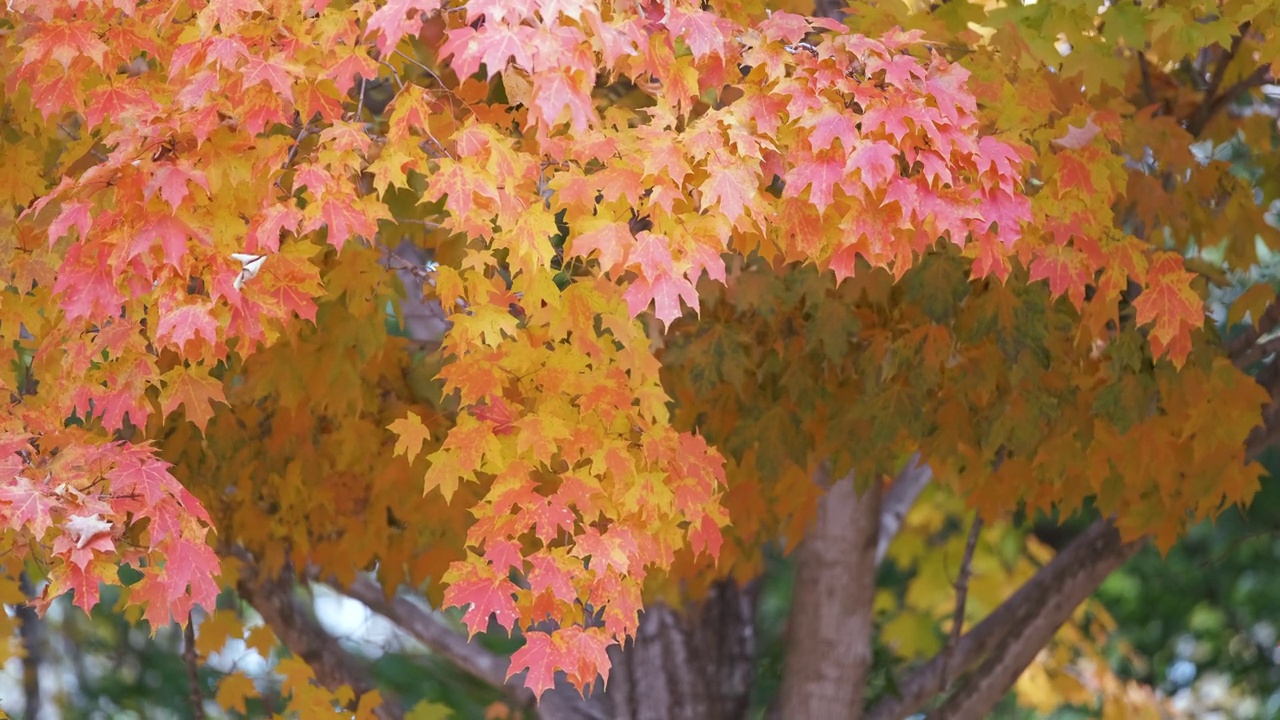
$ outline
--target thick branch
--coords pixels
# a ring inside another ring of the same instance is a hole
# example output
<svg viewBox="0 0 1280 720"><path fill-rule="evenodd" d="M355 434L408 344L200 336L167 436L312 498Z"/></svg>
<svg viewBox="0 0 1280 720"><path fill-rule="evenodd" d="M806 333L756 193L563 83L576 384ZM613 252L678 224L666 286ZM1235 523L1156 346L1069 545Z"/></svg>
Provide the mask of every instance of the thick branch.
<svg viewBox="0 0 1280 720"><path fill-rule="evenodd" d="M879 536L882 488L878 479L872 480L861 495L857 494L852 473L830 485L819 503L817 516L797 550L797 573L788 630L788 647L780 696L781 718L856 719L863 705L867 674L872 662L872 641L875 557ZM821 469L816 480L823 485L830 483L828 470Z"/></svg>
<svg viewBox="0 0 1280 720"><path fill-rule="evenodd" d="M957 677L983 664L956 693L937 717L956 718L986 718L989 710L1080 603L1096 590L1103 580L1137 551L1142 542L1123 543L1110 520L1097 520L977 626L961 637L949 657L937 656L898 680L898 695L881 700L866 716L871 720L897 720L921 709L942 688L948 687Z"/></svg>
<svg viewBox="0 0 1280 720"><path fill-rule="evenodd" d="M397 596L388 601L380 584L362 575L349 586L334 586L338 591L363 603L373 611L394 622L433 652L474 677L505 692L516 705L532 707L534 703L533 693L517 680L507 680L509 658L496 654L477 644L471 643L461 634L406 597ZM557 688L543 696L538 706L538 716L544 720L601 717L592 702L583 700L575 690Z"/></svg>
<svg viewBox="0 0 1280 720"><path fill-rule="evenodd" d="M195 627L194 618L189 613L184 633L183 658L190 684L189 697L193 710L193 720L205 720L206 716L199 677L199 659L195 646Z"/></svg>
<svg viewBox="0 0 1280 720"><path fill-rule="evenodd" d="M1230 47L1223 50L1213 70L1202 102L1187 120L1187 130L1194 137L1198 138L1215 115L1224 107L1230 104L1241 94L1251 88L1264 84L1269 76L1269 65L1259 66L1248 76L1219 92L1228 67L1237 56L1245 38L1251 28L1251 22L1246 22L1238 28L1238 33L1234 36Z"/></svg>
<svg viewBox="0 0 1280 720"><path fill-rule="evenodd" d="M332 691L346 684L358 696L376 688L367 672L294 598L295 577L288 570L275 577L264 577L258 568L246 562L237 586L240 596L254 607L287 648L311 667L320 683ZM377 717L389 720L403 718L403 710L388 698L376 711Z"/></svg>
<svg viewBox="0 0 1280 720"><path fill-rule="evenodd" d="M885 491L881 508L878 540L875 555L875 562L877 566L882 562L889 546L900 530L904 518L924 488L932 480L932 470L927 464L921 463L920 453L915 453Z"/></svg>
<svg viewBox="0 0 1280 720"><path fill-rule="evenodd" d="M372 610L397 624L432 651L474 677L494 687L504 690L512 700L521 705L533 704L533 694L518 683L508 683L506 677L510 659L494 653L479 645L470 643L464 636L406 597L397 596L388 601L380 584L362 575L351 586L335 588L341 592L363 603Z"/></svg>

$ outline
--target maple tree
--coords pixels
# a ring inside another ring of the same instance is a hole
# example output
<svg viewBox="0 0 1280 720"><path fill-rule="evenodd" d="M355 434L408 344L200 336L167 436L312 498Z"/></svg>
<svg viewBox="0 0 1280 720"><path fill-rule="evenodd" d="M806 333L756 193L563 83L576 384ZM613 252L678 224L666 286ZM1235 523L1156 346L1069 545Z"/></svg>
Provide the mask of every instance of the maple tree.
<svg viewBox="0 0 1280 720"><path fill-rule="evenodd" d="M935 591L904 604L897 626L948 627L934 658L908 667L867 714L901 717L939 698L946 717L983 717L1096 586L1149 537L1166 549L1189 524L1252 497L1276 413L1268 358L1280 309L1266 283L1253 283L1232 306L1230 340L1204 316L1210 286L1228 287L1277 241L1266 207L1274 198L1276 119L1260 89L1274 72L1280 12L1266 2L1132 4L855 3L850 10L741 2L490 2L11 0L0 20L3 93L0 323L9 400L0 419L0 503L8 575L30 568L47 579L38 606L68 591L87 611L106 582L154 628L213 605L221 585L235 587L302 662L287 668L295 710L319 712L371 688L291 606L294 580L334 583L501 686L515 675L551 715L575 712L558 683L640 703L636 682L673 682L645 665L643 624L745 602L771 542L795 551L798 574L779 704L787 717L852 717L865 705L877 593L872 579L885 556ZM925 485L962 499L981 519L956 546L966 578L983 533L1005 538L1011 518L1085 510L1101 517L1035 574L1009 571L1018 591L974 609L927 545L888 548ZM524 636L507 669L424 630L422 613L394 592L421 587L436 605L459 607L469 636L498 627ZM684 704L698 718L741 701L742 689ZM1249 178L1219 148L1250 156Z"/></svg>

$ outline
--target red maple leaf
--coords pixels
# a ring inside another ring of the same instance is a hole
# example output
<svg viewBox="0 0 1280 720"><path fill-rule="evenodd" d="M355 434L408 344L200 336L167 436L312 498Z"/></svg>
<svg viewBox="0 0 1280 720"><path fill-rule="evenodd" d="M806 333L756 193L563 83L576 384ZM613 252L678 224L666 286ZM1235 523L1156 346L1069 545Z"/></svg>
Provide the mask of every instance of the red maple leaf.
<svg viewBox="0 0 1280 720"><path fill-rule="evenodd" d="M1143 291L1134 302L1138 325L1152 324L1149 338L1153 353L1158 357L1166 353L1175 366L1181 366L1191 351L1191 331L1203 326L1205 320L1204 303L1191 285L1197 276L1186 270L1182 256L1172 252L1161 252L1151 260Z"/></svg>
<svg viewBox="0 0 1280 720"><path fill-rule="evenodd" d="M68 321L73 321L81 318L118 317L124 298L115 286L115 275L112 271L109 257L111 246L104 244L77 244L69 248L54 284L54 292L63 294L61 306Z"/></svg>
<svg viewBox="0 0 1280 720"><path fill-rule="evenodd" d="M519 543L513 540L490 540L485 542L484 557L498 574L506 574L510 569L514 569L518 572L524 572L524 557Z"/></svg>
<svg viewBox="0 0 1280 720"><path fill-rule="evenodd" d="M528 671L524 684L534 693L536 699L540 699L541 694L555 686L555 672L565 667L568 659L565 648L555 641L554 635L543 632L528 632L525 636L525 644L511 656L511 662L507 675L507 679L523 671Z"/></svg>
<svg viewBox="0 0 1280 720"><path fill-rule="evenodd" d="M487 563L482 567L474 562L454 562L446 573L445 581L448 585L444 594L444 601L447 606L469 606L462 619L471 637L487 628L491 616L503 627L510 632L514 627L519 615L513 594L519 589L505 577L496 575Z"/></svg>
<svg viewBox="0 0 1280 720"><path fill-rule="evenodd" d="M572 534L576 519L574 512L556 499L549 499L544 502L539 503L523 508L523 512L531 514L533 518L535 527L535 535L545 544L549 544L561 530Z"/></svg>
<svg viewBox="0 0 1280 720"><path fill-rule="evenodd" d="M561 551L554 555L544 551L534 554L529 558L532 568L526 576L531 589L536 595L548 590L558 600L568 603L578 600L578 593L573 584L574 571L581 573L583 569L581 561L564 556Z"/></svg>
<svg viewBox="0 0 1280 720"><path fill-rule="evenodd" d="M703 209L716 209L732 222L736 222L746 208L753 202L757 195L759 182L758 173L753 171L746 161L729 159L719 152L708 163L706 179L700 187Z"/></svg>
<svg viewBox="0 0 1280 720"><path fill-rule="evenodd" d="M22 61L24 66L40 63L48 59L58 62L65 73L76 58L82 55L89 56L100 69L105 69L105 58L110 48L97 36L95 23L85 19L69 21L59 19L36 24L36 32L23 43L25 51Z"/></svg>
<svg viewBox="0 0 1280 720"><path fill-rule="evenodd" d="M131 260L135 257L149 254L152 248L158 243L162 251L164 262L177 270L182 270L181 262L188 251L188 241L197 235L187 224L177 217L166 215L149 217L137 231L126 255L126 260Z"/></svg>
<svg viewBox="0 0 1280 720"><path fill-rule="evenodd" d="M628 309L633 317L646 310L651 302L655 305L655 316L666 326L681 316L680 300L682 299L694 310L698 310L698 299L696 289L689 279L681 275L665 274L653 278L637 277L628 287L624 294Z"/></svg>
<svg viewBox="0 0 1280 720"><path fill-rule="evenodd" d="M607 651L612 642L599 627L587 628L577 625L573 625L555 630L555 645L564 648L562 659L566 664L564 668L569 682L583 692L594 683L599 676L607 686L611 663Z"/></svg>

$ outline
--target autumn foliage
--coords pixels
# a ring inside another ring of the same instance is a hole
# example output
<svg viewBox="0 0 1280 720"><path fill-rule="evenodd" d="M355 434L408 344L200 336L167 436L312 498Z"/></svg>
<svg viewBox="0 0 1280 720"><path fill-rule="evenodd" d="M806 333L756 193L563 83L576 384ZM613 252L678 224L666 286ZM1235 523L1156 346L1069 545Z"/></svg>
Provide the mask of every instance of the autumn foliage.
<svg viewBox="0 0 1280 720"><path fill-rule="evenodd" d="M1152 62L1175 60L1211 41L1232 45L1223 19L1199 26L1128 2L1116 5L1125 22L1073 37L1069 55L1017 31L1056 3L988 10L968 2L921 17L869 8L844 23L732 2L194 0L11 0L1 18L0 322L6 403L0 417L0 514L8 573L35 562L49 578L41 603L68 591L88 611L102 583L120 585L154 628L214 603L220 584L235 585L246 553L269 573L291 564L345 582L376 565L386 586L424 584L476 634L494 623L527 637L509 668L540 694L561 671L583 689L610 672L607 648L634 635L646 597L670 597L679 583L759 572L761 542L800 538L822 491L808 479L821 462L879 479L916 451L984 517L1093 505L1132 538L1153 534L1166 547L1188 523L1253 495L1259 471L1242 460L1267 393L1227 359L1205 318L1205 282L1183 258L1190 243L1229 238L1229 263L1248 266L1257 234L1275 239L1248 193L1228 194L1226 211L1204 201L1205 187L1239 180L1193 160L1177 96L1136 106L1125 99L1134 39L1150 29ZM384 321L403 295L394 271L417 280L450 321L442 339L389 336ZM1254 3L1254 31L1274 47L1273 10ZM1144 146L1157 147L1159 169L1139 168ZM981 51L958 53L942 41L955 34ZM141 581L122 582L120 564L140 570ZM964 23L1002 29L982 36Z"/></svg>

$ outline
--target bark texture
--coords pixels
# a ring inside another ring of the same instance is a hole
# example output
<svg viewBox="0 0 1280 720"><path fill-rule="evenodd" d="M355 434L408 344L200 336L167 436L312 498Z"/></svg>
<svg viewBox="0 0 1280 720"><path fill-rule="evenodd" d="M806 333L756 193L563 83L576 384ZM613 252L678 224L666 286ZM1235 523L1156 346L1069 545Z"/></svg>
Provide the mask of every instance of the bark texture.
<svg viewBox="0 0 1280 720"><path fill-rule="evenodd" d="M706 599L681 611L658 604L644 610L635 641L611 652L612 669L607 696L614 718L621 720L739 720L745 716L750 699L757 645L755 626L756 593L754 585L742 590L733 580L716 583Z"/></svg>
<svg viewBox="0 0 1280 720"><path fill-rule="evenodd" d="M851 474L831 484L818 506L817 516L797 551L797 572L788 631L788 648L778 709L782 718L821 718L825 720L851 720L860 717L865 695L866 678L872 662L873 605L882 490L880 482L871 482L861 495L857 494ZM820 471L818 481L826 485L825 471Z"/></svg>

